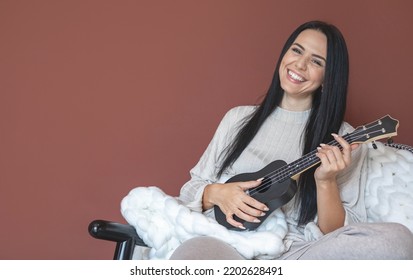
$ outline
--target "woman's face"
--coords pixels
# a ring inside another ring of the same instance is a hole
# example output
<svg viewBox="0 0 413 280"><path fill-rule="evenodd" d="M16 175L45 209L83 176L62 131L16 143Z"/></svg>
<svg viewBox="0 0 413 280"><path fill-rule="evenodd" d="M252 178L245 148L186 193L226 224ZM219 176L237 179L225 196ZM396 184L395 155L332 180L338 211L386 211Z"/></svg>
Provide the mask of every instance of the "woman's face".
<svg viewBox="0 0 413 280"><path fill-rule="evenodd" d="M284 56L281 62L279 72L281 86L284 91L286 96L299 99L312 100L312 93L322 85L324 78L327 53L327 37L321 32L316 30L308 29L301 32Z"/></svg>

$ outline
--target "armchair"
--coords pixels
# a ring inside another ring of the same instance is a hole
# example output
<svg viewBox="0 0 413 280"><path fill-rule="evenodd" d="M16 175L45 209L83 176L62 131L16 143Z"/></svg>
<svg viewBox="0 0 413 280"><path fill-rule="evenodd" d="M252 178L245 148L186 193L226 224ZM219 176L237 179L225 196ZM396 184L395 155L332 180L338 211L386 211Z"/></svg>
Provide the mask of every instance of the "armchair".
<svg viewBox="0 0 413 280"><path fill-rule="evenodd" d="M148 247L142 239L138 235L134 227L130 225L118 223L112 221L102 220L94 220L89 224L88 229L90 235L95 238L98 239L116 242L116 246L113 258L115 260L128 260L132 259L134 252L136 246ZM404 144L392 143L386 143L385 146L391 147L397 150L405 150L413 153L413 147ZM374 207L371 207L370 211L371 215L367 221L373 222L377 220L387 221L385 219L381 219L378 214L374 212ZM406 184L408 190L408 196L413 197L413 179ZM409 228L413 231L413 224L408 224ZM377 149L377 145L373 144L372 148ZM412 160L410 164L413 164Z"/></svg>

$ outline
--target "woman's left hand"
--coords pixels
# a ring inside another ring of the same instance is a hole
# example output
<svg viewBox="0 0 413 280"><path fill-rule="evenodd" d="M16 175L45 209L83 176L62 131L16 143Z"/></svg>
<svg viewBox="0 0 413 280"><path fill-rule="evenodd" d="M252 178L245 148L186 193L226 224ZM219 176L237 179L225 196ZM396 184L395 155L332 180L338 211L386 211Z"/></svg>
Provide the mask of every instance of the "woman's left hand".
<svg viewBox="0 0 413 280"><path fill-rule="evenodd" d="M324 144L321 144L316 155L320 158L321 164L316 170L314 175L317 182L324 182L336 180L337 173L349 166L351 162L351 151L358 147L358 144L354 144L350 145L345 139L340 136L336 134L332 134L335 140L342 146L342 150L336 146L332 146Z"/></svg>

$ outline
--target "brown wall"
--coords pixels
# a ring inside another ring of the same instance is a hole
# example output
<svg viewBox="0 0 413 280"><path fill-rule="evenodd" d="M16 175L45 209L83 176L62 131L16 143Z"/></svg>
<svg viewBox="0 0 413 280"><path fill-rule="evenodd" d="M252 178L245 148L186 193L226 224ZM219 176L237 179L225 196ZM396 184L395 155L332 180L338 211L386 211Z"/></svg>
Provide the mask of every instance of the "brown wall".
<svg viewBox="0 0 413 280"><path fill-rule="evenodd" d="M100 218L123 221L119 211L121 200L133 186L158 185L171 195L177 195L180 187L188 178L188 170L195 164L208 143L219 121L227 110L235 105L256 103L269 85L276 59L287 36L299 24L312 18L334 22L342 30L347 39L351 58L351 81L348 119L354 126L371 121L388 113L400 120L399 136L394 141L413 145L413 131L411 127L413 95L411 91L413 56L413 40L411 35L413 2L409 0L369 1L333 1L329 0L307 1L149 1L60 1L48 0L27 1L1 0L0 5L0 204L0 259L107 259L112 257L114 244L92 239L87 232L87 225L92 219Z"/></svg>

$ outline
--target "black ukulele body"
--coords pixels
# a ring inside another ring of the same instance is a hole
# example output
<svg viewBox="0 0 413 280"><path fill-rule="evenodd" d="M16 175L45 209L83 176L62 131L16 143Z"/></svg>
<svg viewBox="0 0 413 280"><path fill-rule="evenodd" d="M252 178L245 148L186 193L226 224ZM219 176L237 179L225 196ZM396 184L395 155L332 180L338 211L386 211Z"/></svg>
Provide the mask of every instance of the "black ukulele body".
<svg viewBox="0 0 413 280"><path fill-rule="evenodd" d="M242 223L246 230L255 230L271 213L291 200L297 191L297 186L295 181L288 177L288 178L280 182L274 180L267 174L271 174L271 171L277 170L287 163L281 160L277 160L269 164L259 171L252 173L246 173L238 174L226 181L226 183L235 182L240 182L257 180L263 178L262 182L258 187L249 190L250 196L259 201L267 205L269 209L264 217L257 217L262 222L258 223L247 222L240 219L234 215L234 219ZM226 221L226 216L220 209L218 206L214 206L215 218L218 222L220 224L231 230L244 230L233 226Z"/></svg>

